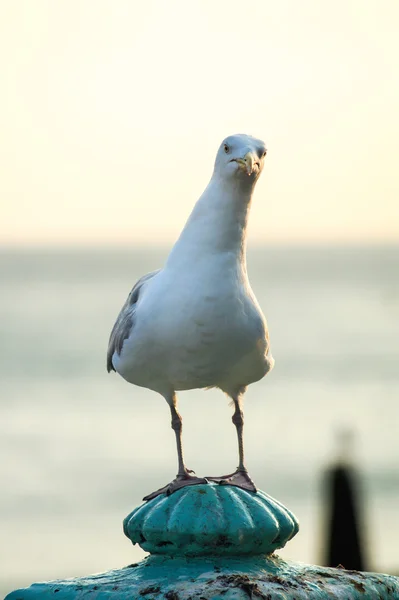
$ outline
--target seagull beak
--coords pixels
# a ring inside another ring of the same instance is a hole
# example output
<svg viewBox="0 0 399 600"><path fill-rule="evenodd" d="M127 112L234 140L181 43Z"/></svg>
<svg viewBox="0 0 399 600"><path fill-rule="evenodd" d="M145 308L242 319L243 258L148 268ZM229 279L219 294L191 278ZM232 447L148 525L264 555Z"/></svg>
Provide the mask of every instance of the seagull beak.
<svg viewBox="0 0 399 600"><path fill-rule="evenodd" d="M259 170L259 161L255 158L253 153L250 151L241 159L236 159L236 161L243 169L247 174L249 177L252 173L260 171Z"/></svg>

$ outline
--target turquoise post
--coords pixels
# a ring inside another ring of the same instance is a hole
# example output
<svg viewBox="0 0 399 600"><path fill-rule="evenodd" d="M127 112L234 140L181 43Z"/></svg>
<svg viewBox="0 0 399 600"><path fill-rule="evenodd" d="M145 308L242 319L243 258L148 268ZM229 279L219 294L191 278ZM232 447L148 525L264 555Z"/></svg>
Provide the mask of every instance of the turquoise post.
<svg viewBox="0 0 399 600"><path fill-rule="evenodd" d="M298 523L294 515L277 501L261 491L253 493L232 486L210 483L183 488L169 496L161 495L133 510L124 521L124 532L133 544L138 544L151 555L142 561L120 569L81 578L35 583L29 588L12 592L5 600L79 600L130 600L134 599L153 600L242 600L246 599L289 600L325 600L333 598L340 600L399 600L399 577L320 567L285 561L274 552L283 546L298 533Z"/></svg>

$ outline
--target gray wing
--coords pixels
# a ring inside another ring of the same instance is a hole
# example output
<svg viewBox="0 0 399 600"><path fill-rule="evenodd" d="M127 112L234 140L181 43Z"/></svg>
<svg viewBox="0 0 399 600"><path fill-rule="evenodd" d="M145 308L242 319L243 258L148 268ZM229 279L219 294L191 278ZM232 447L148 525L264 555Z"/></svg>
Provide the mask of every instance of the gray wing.
<svg viewBox="0 0 399 600"><path fill-rule="evenodd" d="M134 324L135 307L139 298L142 286L160 272L160 270L156 270L145 275L138 280L132 289L119 315L111 332L108 348L107 357L107 371L115 370L112 361L115 350L120 355L124 342L129 336Z"/></svg>

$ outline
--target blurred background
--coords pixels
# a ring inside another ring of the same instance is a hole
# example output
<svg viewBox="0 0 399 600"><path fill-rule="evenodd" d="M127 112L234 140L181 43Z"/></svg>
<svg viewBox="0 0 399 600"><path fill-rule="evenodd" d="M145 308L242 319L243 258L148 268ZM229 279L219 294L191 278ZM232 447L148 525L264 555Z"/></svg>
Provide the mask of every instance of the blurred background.
<svg viewBox="0 0 399 600"><path fill-rule="evenodd" d="M86 574L132 563L144 555L122 535L121 522L144 495L170 480L176 472L175 444L167 406L160 396L105 373L105 357L109 333L127 293L140 275L162 266L193 205L210 178L216 151L223 137L241 131L266 140L269 151L263 175L258 184L250 221L248 267L253 289L268 319L276 368L267 378L249 388L246 399L246 450L249 469L258 486L287 505L301 520L301 532L280 554L295 561L327 562L328 521L333 519L328 495L343 475L335 469L344 460L353 464L358 483L359 521L367 569L398 573L399 418L399 261L398 145L399 133L399 4L394 0L341 0L331 3L308 0L199 1L67 0L0 0L0 205L0 435L0 593L42 579ZM226 473L236 467L236 437L227 400L219 391L180 393L188 465L201 475ZM348 430L354 442L345 454L336 437Z"/></svg>

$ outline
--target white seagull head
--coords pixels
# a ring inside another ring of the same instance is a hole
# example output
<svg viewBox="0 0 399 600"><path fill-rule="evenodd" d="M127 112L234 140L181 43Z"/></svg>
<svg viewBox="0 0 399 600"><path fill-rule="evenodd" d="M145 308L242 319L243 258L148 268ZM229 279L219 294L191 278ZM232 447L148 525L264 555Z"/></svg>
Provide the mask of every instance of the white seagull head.
<svg viewBox="0 0 399 600"><path fill-rule="evenodd" d="M254 184L262 171L267 151L264 142L251 136L243 134L235 134L224 139L218 151L215 163L214 174L225 179L238 179L245 180L249 183Z"/></svg>

